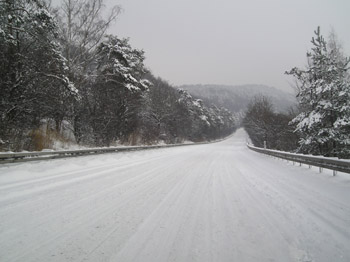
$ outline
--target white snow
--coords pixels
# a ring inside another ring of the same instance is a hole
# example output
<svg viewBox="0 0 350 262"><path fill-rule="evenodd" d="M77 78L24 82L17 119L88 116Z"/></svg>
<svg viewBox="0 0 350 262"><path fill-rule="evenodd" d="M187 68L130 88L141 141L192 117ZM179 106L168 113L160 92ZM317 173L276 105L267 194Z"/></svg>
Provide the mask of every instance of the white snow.
<svg viewBox="0 0 350 262"><path fill-rule="evenodd" d="M130 91L139 91L140 89L136 86L132 84L128 83L124 85L126 86L125 87Z"/></svg>
<svg viewBox="0 0 350 262"><path fill-rule="evenodd" d="M309 169L305 166L301 167L251 151L246 146L246 133L239 129L234 136L222 142L210 144L89 156L74 158L16 164L0 165L0 261L124 261L160 262L169 261L311 261L350 261L350 175L338 173L335 177L326 172L319 174L317 169Z"/></svg>

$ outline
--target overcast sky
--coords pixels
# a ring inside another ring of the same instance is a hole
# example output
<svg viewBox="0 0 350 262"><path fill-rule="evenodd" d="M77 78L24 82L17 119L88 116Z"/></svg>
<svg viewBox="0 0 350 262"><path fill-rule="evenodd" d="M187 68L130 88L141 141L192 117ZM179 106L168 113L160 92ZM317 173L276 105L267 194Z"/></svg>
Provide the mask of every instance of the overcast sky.
<svg viewBox="0 0 350 262"><path fill-rule="evenodd" d="M286 90L290 89L291 78L284 75L285 71L295 66L303 67L306 63L306 51L310 49L310 42L314 30L320 25L323 36L327 36L332 26L342 43L346 54L350 56L350 0L342 0L214 0L122 0L114 1L108 0L107 5L118 4L122 6L123 10L116 23L112 25L110 32L121 37L129 37L133 48L144 49L146 53L146 64L154 74L167 80L174 85L189 84L264 84Z"/></svg>

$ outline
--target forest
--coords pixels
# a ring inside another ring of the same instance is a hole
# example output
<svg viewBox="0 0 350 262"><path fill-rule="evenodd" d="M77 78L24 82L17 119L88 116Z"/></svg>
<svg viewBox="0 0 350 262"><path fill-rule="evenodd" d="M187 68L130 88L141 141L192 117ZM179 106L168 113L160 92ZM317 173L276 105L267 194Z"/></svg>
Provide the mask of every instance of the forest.
<svg viewBox="0 0 350 262"><path fill-rule="evenodd" d="M145 52L131 47L128 39L122 39L115 35L107 34L108 29L120 14L120 7L116 6L106 11L102 0L63 0L60 7L56 8L42 0L5 0L0 2L0 122L0 151L40 150L51 147L59 140L62 144L72 142L85 146L108 146L122 144L180 143L187 140L194 141L207 141L224 137L232 133L236 128L235 117L231 112L224 108L206 104L201 100L191 96L187 91L175 88L164 80L155 76L145 65Z"/></svg>

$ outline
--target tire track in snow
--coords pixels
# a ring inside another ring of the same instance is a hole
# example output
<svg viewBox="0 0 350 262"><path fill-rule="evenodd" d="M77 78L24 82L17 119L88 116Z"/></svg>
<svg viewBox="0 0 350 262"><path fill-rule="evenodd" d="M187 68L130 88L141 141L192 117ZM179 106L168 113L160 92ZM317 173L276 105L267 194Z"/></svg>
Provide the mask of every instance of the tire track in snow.
<svg viewBox="0 0 350 262"><path fill-rule="evenodd" d="M202 177L197 175L192 166L184 175L184 179L179 183L173 187L163 200L152 213L137 230L137 234L133 235L113 260L118 261L167 261L171 254L172 241L178 236L179 230L184 223L183 222L192 210L187 206L193 189L195 194L200 187L193 187L193 185L201 182L200 179ZM157 254L156 250L163 250ZM149 252L149 250L153 250L153 252Z"/></svg>
<svg viewBox="0 0 350 262"><path fill-rule="evenodd" d="M134 199L136 199L145 192L152 192L156 183L151 186L153 187L144 187L145 181L149 183L157 178L162 177L162 172L156 172L156 171L160 169L165 171L168 167L154 165L153 169L147 171L139 174L135 177L128 179L120 184L115 185L84 198L80 198L74 202L65 205L63 210L59 214L56 209L49 213L34 219L36 226L28 225L27 231L32 231L36 228L39 229L48 224L52 224L52 221L56 221L59 227L59 221L57 221L56 217L70 217L70 220L74 220L79 221L78 225L72 223L72 228L65 228L66 232L62 232L50 240L46 239L40 244L34 241L33 248L29 248L29 252L33 251L35 245L38 245L37 249L44 247L57 240L70 234L71 230L75 231L80 228L84 228L90 220L96 220L96 218L91 219L91 217L99 216L97 217L102 218L114 211L110 209L110 206L113 202L113 198L109 205L104 204L94 210L88 209L83 212L76 213L79 217L71 217L75 214L74 210L79 208L81 206L83 207L89 205L91 200L94 200L98 202L98 197L103 200L108 192L112 192L119 187L125 187L127 183L132 185L131 191L127 192L127 197L123 196L123 202L116 206L116 208L121 208ZM40 239L41 232L40 230L35 238ZM173 165L178 165L178 159ZM101 176L102 182L105 177ZM108 169L105 173L109 173ZM153 175L155 171L156 175ZM60 198L60 195L56 196ZM34 231L34 237L36 232ZM10 235L13 232L9 232ZM141 186L143 187L140 191Z"/></svg>
<svg viewBox="0 0 350 262"><path fill-rule="evenodd" d="M0 261L144 261L263 261L350 261L349 221L350 199L349 180L316 176L314 171L295 167L247 150L245 146L245 133L240 129L233 137L220 143L182 148L173 148L143 152L130 152L123 154L121 161L115 162L118 154L34 163L6 167L0 177L0 244ZM66 164L67 168L57 166ZM41 171L47 168L47 174Z"/></svg>

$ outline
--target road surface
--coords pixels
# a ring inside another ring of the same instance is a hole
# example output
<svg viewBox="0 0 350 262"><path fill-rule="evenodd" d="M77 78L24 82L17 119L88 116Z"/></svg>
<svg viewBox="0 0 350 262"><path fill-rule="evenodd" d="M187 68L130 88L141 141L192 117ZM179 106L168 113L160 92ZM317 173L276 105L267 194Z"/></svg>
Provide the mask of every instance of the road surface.
<svg viewBox="0 0 350 262"><path fill-rule="evenodd" d="M120 262L211 261L215 262L232 261L305 261L350 261L350 176L342 174L334 177L326 172L319 175L317 168L301 167L251 151L245 147L246 134L241 128L230 138L222 142L212 144L129 152L6 165L0 166L0 261L44 261L111 261Z"/></svg>

